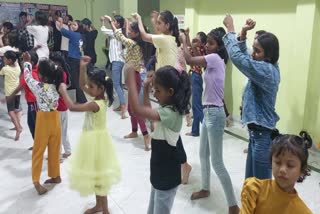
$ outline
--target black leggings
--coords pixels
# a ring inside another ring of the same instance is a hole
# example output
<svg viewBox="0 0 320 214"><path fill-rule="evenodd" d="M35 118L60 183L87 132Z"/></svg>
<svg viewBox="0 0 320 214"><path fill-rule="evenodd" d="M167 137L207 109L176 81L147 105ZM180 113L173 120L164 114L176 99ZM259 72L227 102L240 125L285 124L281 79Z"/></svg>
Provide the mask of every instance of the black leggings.
<svg viewBox="0 0 320 214"><path fill-rule="evenodd" d="M88 101L87 100L82 90L79 85L80 60L78 59L68 57L68 62L70 69L71 81L71 85L70 89L75 89L76 91L76 102L80 103L84 103Z"/></svg>

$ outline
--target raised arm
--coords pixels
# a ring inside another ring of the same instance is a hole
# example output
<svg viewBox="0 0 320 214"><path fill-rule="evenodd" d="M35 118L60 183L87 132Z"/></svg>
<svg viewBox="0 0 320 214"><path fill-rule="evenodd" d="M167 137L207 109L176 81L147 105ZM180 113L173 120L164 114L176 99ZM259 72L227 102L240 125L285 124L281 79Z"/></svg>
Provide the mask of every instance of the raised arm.
<svg viewBox="0 0 320 214"><path fill-rule="evenodd" d="M114 34L112 29L109 29L105 27L105 22L108 20L104 17L106 16L102 16L101 18L100 16L101 26L101 32L106 35L110 37L114 37Z"/></svg>
<svg viewBox="0 0 320 214"><path fill-rule="evenodd" d="M148 95L144 93L144 105L141 106L139 103L137 86L136 85L135 75L136 71L132 63L127 63L125 66L126 82L128 86L128 97L131 109L132 109L133 113L134 114L139 117L146 118L150 120L156 121L160 121L160 117L158 111L151 108L150 102L146 101L147 98L148 100ZM147 91L143 92L146 93L146 92Z"/></svg>
<svg viewBox="0 0 320 214"><path fill-rule="evenodd" d="M132 13L132 17L137 20L139 28L140 34L141 37L143 41L151 43L153 43L152 38L152 34L147 33L144 28L141 17L138 13L134 13L133 15Z"/></svg>
<svg viewBox="0 0 320 214"><path fill-rule="evenodd" d="M150 19L153 29L153 30L155 33L156 34L160 34L160 33L157 29L156 25L159 14L159 12L157 11L152 11L150 15Z"/></svg>
<svg viewBox="0 0 320 214"><path fill-rule="evenodd" d="M183 44L183 50L185 59L187 64L190 65L206 67L207 63L204 56L191 56L190 52L189 51L187 46L186 37L184 33L180 33L180 40Z"/></svg>
<svg viewBox="0 0 320 214"><path fill-rule="evenodd" d="M61 83L59 87L59 92L64 99L65 102L70 111L83 112L90 111L94 112L98 112L99 111L99 107L97 103L95 102L87 102L83 104L75 104L69 96L67 92L66 85L65 83Z"/></svg>
<svg viewBox="0 0 320 214"><path fill-rule="evenodd" d="M86 83L87 75L87 67L91 60L92 59L88 56L82 56L80 60L80 68L79 81L79 85L82 90L86 93L89 94L89 92L88 87Z"/></svg>

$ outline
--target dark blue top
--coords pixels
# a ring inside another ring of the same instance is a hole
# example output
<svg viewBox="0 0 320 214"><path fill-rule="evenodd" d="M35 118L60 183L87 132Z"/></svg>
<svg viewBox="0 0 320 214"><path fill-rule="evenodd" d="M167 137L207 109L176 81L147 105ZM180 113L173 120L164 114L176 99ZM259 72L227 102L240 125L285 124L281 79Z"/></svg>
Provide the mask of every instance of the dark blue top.
<svg viewBox="0 0 320 214"><path fill-rule="evenodd" d="M80 40L82 43L82 37L80 33L78 32L76 32L62 28L61 31L62 36L63 36L69 39L69 46L68 53L68 57L78 59L80 59L81 55L80 46Z"/></svg>

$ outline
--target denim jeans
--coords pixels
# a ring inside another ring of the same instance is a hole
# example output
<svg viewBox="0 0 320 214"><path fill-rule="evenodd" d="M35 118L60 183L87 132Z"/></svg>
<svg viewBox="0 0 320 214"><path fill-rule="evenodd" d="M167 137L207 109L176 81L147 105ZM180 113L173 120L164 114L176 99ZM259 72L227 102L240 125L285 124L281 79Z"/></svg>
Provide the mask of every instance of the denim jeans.
<svg viewBox="0 0 320 214"><path fill-rule="evenodd" d="M147 75L146 69L144 69L144 70L140 72L141 82L141 87L139 93L139 100L140 104L143 104L144 96L144 81Z"/></svg>
<svg viewBox="0 0 320 214"><path fill-rule="evenodd" d="M192 90L192 105L193 117L192 130L191 132L193 136L199 136L200 128L200 123L202 123L203 117L202 100L203 84L203 80L201 74L194 72L193 71L191 76Z"/></svg>
<svg viewBox="0 0 320 214"><path fill-rule="evenodd" d="M124 65L124 63L120 61L113 61L112 64L112 75L113 85L116 92L118 96L120 104L123 104L127 103L125 101L124 92L122 86L122 79L121 81L122 75L122 69Z"/></svg>
<svg viewBox="0 0 320 214"><path fill-rule="evenodd" d="M147 214L170 214L171 210L178 187L173 188L168 190L161 190L155 189L152 185L151 188L151 192L149 201L149 205Z"/></svg>
<svg viewBox="0 0 320 214"><path fill-rule="evenodd" d="M272 145L271 134L272 130L250 130L249 128L249 142L247 158L246 163L246 169L245 178L251 177L255 177L259 179L268 179L272 177L272 173L271 164L269 159L270 151Z"/></svg>
<svg viewBox="0 0 320 214"><path fill-rule="evenodd" d="M210 190L210 154L211 156L211 162L214 169L222 185L227 201L229 207L237 204L233 188L229 174L225 168L222 155L223 155L223 144L222 146L224 130L225 122L225 113L223 107L214 107L212 108L207 108L203 109L204 115L204 120L201 127L200 142L200 161L201 165L202 185L202 190Z"/></svg>

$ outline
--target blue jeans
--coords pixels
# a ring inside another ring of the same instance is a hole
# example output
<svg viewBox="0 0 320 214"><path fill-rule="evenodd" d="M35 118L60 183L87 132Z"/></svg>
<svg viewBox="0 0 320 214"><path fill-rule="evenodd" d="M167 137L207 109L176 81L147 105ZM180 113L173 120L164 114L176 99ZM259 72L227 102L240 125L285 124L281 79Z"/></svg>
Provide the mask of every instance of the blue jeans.
<svg viewBox="0 0 320 214"><path fill-rule="evenodd" d="M271 135L271 130L259 130L254 131L249 129L249 142L247 158L246 163L246 169L245 178L251 177L255 177L259 179L268 179L272 177L272 170L270 161L269 157L272 144Z"/></svg>
<svg viewBox="0 0 320 214"><path fill-rule="evenodd" d="M223 154L223 138L225 122L226 117L225 116L224 108L222 107L203 108L204 116L204 120L201 127L200 142L200 161L201 165L202 185L202 189L205 190L210 191L210 155L212 165L222 185L227 201L229 207L232 206L237 205L237 203L234 192L230 177L224 165L222 154Z"/></svg>
<svg viewBox="0 0 320 214"><path fill-rule="evenodd" d="M141 87L139 93L139 100L140 104L143 104L144 96L144 81L147 75L146 69L144 69L144 70L140 72L141 80Z"/></svg>
<svg viewBox="0 0 320 214"><path fill-rule="evenodd" d="M193 71L191 76L192 90L192 107L193 117L192 130L191 132L193 136L199 136L200 126L200 122L201 124L204 116L203 114L202 103L203 81L201 74L194 72Z"/></svg>
<svg viewBox="0 0 320 214"><path fill-rule="evenodd" d="M161 190L155 189L152 185L151 188L151 192L149 201L149 205L147 214L170 214L171 210L178 187L173 188L168 190Z"/></svg>
<svg viewBox="0 0 320 214"><path fill-rule="evenodd" d="M118 96L120 104L121 105L126 103L125 101L124 92L122 86L122 69L124 65L124 62L118 61L113 61L112 64L112 75L113 85L116 92Z"/></svg>

